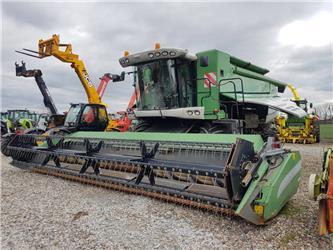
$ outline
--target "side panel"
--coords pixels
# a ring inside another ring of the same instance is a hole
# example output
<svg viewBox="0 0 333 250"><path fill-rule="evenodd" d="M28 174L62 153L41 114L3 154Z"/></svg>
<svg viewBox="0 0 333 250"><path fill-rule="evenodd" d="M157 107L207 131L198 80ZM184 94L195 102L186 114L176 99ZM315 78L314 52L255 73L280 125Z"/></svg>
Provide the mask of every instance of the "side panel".
<svg viewBox="0 0 333 250"><path fill-rule="evenodd" d="M224 111L222 115L220 109L219 90L218 83L222 77L223 71L221 73L221 66L223 65L227 68L229 68L229 63L230 57L226 54L223 53L216 50L209 50L197 54L198 58L197 67L197 79L202 79L197 81L197 106L205 106L205 119L220 119L225 118ZM208 57L208 67L200 67L200 57Z"/></svg>
<svg viewBox="0 0 333 250"><path fill-rule="evenodd" d="M286 203L297 191L299 185L301 170L301 158L299 152L293 152L283 155L283 161L281 157L278 168L270 167L266 160L262 163L257 172L258 178L250 184L243 198L236 211L236 214L256 224L264 224L264 222L276 216ZM256 210L255 206L261 209Z"/></svg>
<svg viewBox="0 0 333 250"><path fill-rule="evenodd" d="M276 172L269 177L267 182L263 185L262 190L262 198L256 201L259 204L264 204L264 219L267 220L277 215L278 213L292 196L296 193L298 188L300 179L301 171L301 161L300 157L299 152L293 152L285 156L285 160L281 163L281 167L278 168Z"/></svg>

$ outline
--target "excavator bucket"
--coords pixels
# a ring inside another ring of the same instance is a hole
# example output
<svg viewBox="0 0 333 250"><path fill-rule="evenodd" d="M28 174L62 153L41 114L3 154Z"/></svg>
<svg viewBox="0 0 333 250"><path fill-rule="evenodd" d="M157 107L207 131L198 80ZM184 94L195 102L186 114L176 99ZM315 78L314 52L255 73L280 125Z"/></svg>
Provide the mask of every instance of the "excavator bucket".
<svg viewBox="0 0 333 250"><path fill-rule="evenodd" d="M296 192L299 184L301 166L299 153L290 151L282 148L271 140L264 143L260 135L208 134L132 133L78 132L65 137L47 137L32 135L17 135L10 138L3 149L4 153L13 158L12 165L39 173L60 177L66 179L160 199L229 215L239 216L252 223L260 225L277 215L281 209Z"/></svg>

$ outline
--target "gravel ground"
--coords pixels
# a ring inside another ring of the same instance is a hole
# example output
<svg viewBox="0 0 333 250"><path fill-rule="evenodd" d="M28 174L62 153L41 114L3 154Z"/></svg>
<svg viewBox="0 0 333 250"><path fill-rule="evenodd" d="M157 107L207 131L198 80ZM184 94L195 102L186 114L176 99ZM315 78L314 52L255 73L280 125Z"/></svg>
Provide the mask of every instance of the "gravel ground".
<svg viewBox="0 0 333 250"><path fill-rule="evenodd" d="M323 149L328 145L322 144L314 145L287 145L287 147L301 151L303 159L303 168L301 184L297 194L288 203L279 216L275 218L266 226L254 226L240 219L224 217L219 215L188 208L144 197L126 194L71 182L18 169L9 165L9 160L3 157L1 161L1 249L34 249L38 248L57 249L113 249L138 248L149 249L160 248L164 249L185 248L197 249L202 248L258 248L262 249L273 248L301 248L332 249L332 243L328 237L319 237L317 233L317 221L318 203L308 199L307 192L307 181L310 173L320 173Z"/></svg>

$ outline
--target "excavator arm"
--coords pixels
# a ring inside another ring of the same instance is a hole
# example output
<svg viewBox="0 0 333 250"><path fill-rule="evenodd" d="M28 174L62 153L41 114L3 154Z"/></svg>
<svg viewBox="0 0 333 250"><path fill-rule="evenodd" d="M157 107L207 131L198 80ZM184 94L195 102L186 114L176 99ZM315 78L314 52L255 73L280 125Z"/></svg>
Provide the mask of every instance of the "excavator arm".
<svg viewBox="0 0 333 250"><path fill-rule="evenodd" d="M112 82L116 82L123 81L125 78L125 72L123 72L119 75L109 73L105 73L100 79L101 81L97 89L97 93L99 94L100 98L102 98L106 89L107 86L110 80L112 80Z"/></svg>
<svg viewBox="0 0 333 250"><path fill-rule="evenodd" d="M37 69L30 70L26 70L25 64L22 60L22 65L20 66L19 64L15 63L16 69L16 76L30 77L34 77L38 87L40 90L43 96L43 100L44 104L49 110L52 115L56 115L57 113L57 109L52 98L50 93L43 79L41 70Z"/></svg>
<svg viewBox="0 0 333 250"><path fill-rule="evenodd" d="M55 34L51 39L43 40L44 39L39 40L38 47L38 52L33 50L23 49L23 50L34 53L39 55L35 55L19 51L15 52L35 57L41 59L46 57L53 56L57 58L63 62L70 63L72 68L74 69L80 80L84 88L88 98L88 102L92 104L103 104L101 98L90 79L87 71L83 61L79 59L79 55L72 53L72 44L61 44L59 40L59 36Z"/></svg>

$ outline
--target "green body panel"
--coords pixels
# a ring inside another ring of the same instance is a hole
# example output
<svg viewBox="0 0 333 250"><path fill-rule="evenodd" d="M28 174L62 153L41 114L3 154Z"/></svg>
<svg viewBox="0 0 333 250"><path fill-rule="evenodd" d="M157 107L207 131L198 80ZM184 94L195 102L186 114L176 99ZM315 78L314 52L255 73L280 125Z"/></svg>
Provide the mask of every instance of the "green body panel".
<svg viewBox="0 0 333 250"><path fill-rule="evenodd" d="M204 106L205 110L205 119L221 119L225 118L225 114L219 114L218 116L216 110L220 111L220 92L217 84L208 87L204 85L204 80L197 80L197 106ZM230 60L229 54L222 53L217 50L210 50L208 51L201 52L197 54L198 58L204 56L208 56L209 64L207 67L201 67L199 62L197 62L197 79L205 78L205 73L209 73L216 72L216 79L217 83L221 80L221 74L220 70L222 65L227 65Z"/></svg>
<svg viewBox="0 0 333 250"><path fill-rule="evenodd" d="M13 129L14 126L12 121L8 119L5 119L6 125L7 123L7 128L9 129Z"/></svg>
<svg viewBox="0 0 333 250"><path fill-rule="evenodd" d="M19 124L21 125L23 129L28 129L33 127L32 121L31 120L26 118L23 118L19 120Z"/></svg>
<svg viewBox="0 0 333 250"><path fill-rule="evenodd" d="M242 134L204 134L176 133L168 133L142 132L138 133L134 132L125 132L121 133L117 132L75 132L77 133L70 134L69 137L84 138L110 139L134 140L153 141L168 141L179 142L177 141L186 142L195 142L218 143L224 143L228 144L235 143L237 138L241 138L252 142L254 146L255 152L261 149L264 143L260 135Z"/></svg>
<svg viewBox="0 0 333 250"><path fill-rule="evenodd" d="M224 52L216 50L210 50L197 53L198 60L197 65L197 78L201 79L205 77L205 73L216 73L217 84L205 88L204 80L197 80L197 105L205 107L205 119L219 119L228 118L227 114L217 115L217 114L220 109L220 101L226 97L236 100L241 101L243 96L240 92L244 92L244 96L248 98L261 98L277 96L278 88L284 89L287 84L277 80L264 76L269 71L260 67L232 56ZM208 67L200 67L200 57L208 57Z"/></svg>
<svg viewBox="0 0 333 250"><path fill-rule="evenodd" d="M286 126L289 127L305 127L305 117L301 118L293 117L290 116L286 121Z"/></svg>
<svg viewBox="0 0 333 250"><path fill-rule="evenodd" d="M330 124L321 124L319 125L320 135L320 139L333 139L333 125L332 123Z"/></svg>
<svg viewBox="0 0 333 250"><path fill-rule="evenodd" d="M257 221L257 224L264 224L262 223L276 216L286 203L297 191L299 183L301 171L301 158L299 152L291 152L283 156L284 159L276 169L269 169L267 161L263 161L258 170L257 173L258 178L251 183L235 213L241 215L246 211L246 213L252 212ZM253 206L255 204L264 206L264 212L262 216L254 215ZM253 211L248 211L250 206Z"/></svg>
<svg viewBox="0 0 333 250"><path fill-rule="evenodd" d="M252 64L249 62L243 60L239 58L233 57L235 56L230 56L230 61L233 65L238 66L244 68L246 68L252 71L263 75L269 72L269 70Z"/></svg>

